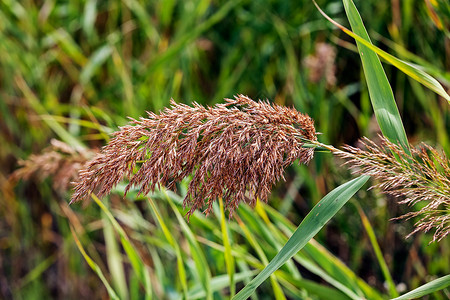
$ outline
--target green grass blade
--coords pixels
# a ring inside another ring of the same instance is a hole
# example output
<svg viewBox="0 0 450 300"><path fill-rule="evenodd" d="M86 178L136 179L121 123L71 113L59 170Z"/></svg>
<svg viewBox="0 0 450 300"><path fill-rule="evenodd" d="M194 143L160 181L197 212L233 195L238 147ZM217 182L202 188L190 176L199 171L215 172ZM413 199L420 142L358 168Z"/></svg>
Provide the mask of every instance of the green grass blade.
<svg viewBox="0 0 450 300"><path fill-rule="evenodd" d="M185 268L179 245L176 241L175 237L172 234L158 210L152 199L148 196L148 202L160 225L164 235L171 246L173 247L176 254L178 271L180 281L184 294L184 298L187 298L187 289L188 291L187 282L187 277Z"/></svg>
<svg viewBox="0 0 450 300"><path fill-rule="evenodd" d="M367 46L357 41L357 44L361 59L368 87L370 97L375 114L382 133L390 140L395 143L400 143L405 149L409 149L407 138L403 125L394 97L393 93L386 75L377 54L369 50ZM352 1L343 0L346 13L352 28L356 34L362 36L364 40L371 44L370 40L361 18L357 10Z"/></svg>
<svg viewBox="0 0 450 300"><path fill-rule="evenodd" d="M211 279L211 283L213 290L211 291L216 292L222 290L226 288L230 285L229 277L226 273L225 275L220 275L216 276ZM200 282L190 289L188 295L187 299L205 299L205 292L202 288ZM238 282L242 281L251 276L254 276L256 272L247 270L239 273L235 273L235 281Z"/></svg>
<svg viewBox="0 0 450 300"><path fill-rule="evenodd" d="M20 288L24 287L31 282L38 279L50 266L54 264L57 259L57 255L51 255L42 261L35 267L24 277L20 283Z"/></svg>
<svg viewBox="0 0 450 300"><path fill-rule="evenodd" d="M235 268L234 259L231 253L231 247L230 240L227 227L225 214L224 211L223 200L221 197L219 200L220 210L220 214L221 218L220 220L222 235L223 244L225 249L225 260L227 272L229 276L230 288L230 297L233 297L235 294L235 285L234 278Z"/></svg>
<svg viewBox="0 0 450 300"><path fill-rule="evenodd" d="M120 237L121 243L130 261L132 267L139 279L143 285L145 290L145 299L150 299L152 296L152 292L150 278L149 274L146 269L145 265L134 246L131 243L127 235L123 229L115 219L111 213L108 209L98 198L95 194L91 194L92 198L105 214L108 219L109 220Z"/></svg>
<svg viewBox="0 0 450 300"><path fill-rule="evenodd" d="M127 286L125 276L122 260L121 254L115 237L113 227L107 218L105 214L102 214L103 224L103 229L105 241L106 251L106 257L109 270L112 280L113 285L119 294L121 299L126 299L128 294Z"/></svg>
<svg viewBox="0 0 450 300"><path fill-rule="evenodd" d="M302 266L312 273L320 277L326 282L327 282L341 291L349 297L355 299L359 299L363 294L358 285L357 285L361 280L352 273L346 273L343 267L343 263L331 255L324 255L319 251L317 243L312 239L307 243L303 249L294 256L292 261L287 261L285 266L289 268L289 262L295 267L294 261ZM291 236L296 227L294 226L287 235L282 232L284 226L279 226L271 224L269 220L269 216L266 213L265 208L271 208L267 205L262 205L259 201L255 208L259 215L264 216L263 218L266 222L268 224L272 225L272 240L278 238L282 244L285 244L287 240L287 236ZM297 272L291 272L292 268L288 270L295 276ZM311 255L311 248L315 252ZM307 258L306 252L311 258ZM278 215L283 219L286 217ZM302 278L299 275L297 279ZM281 246L276 248L281 249ZM375 300L375 297L370 298ZM277 220L276 216L274 219Z"/></svg>
<svg viewBox="0 0 450 300"><path fill-rule="evenodd" d="M391 298L392 297L397 297L398 293L396 290L395 284L389 271L388 267L376 238L375 233L367 217L364 212L358 204L358 210L364 227L367 233L372 246L379 264L384 277L388 285Z"/></svg>
<svg viewBox="0 0 450 300"><path fill-rule="evenodd" d="M316 241L313 238L304 248L304 250L313 260L316 263L328 274L334 278L339 282L350 288L352 290L359 295L364 294L365 298L370 299L383 299L383 297L372 287L359 277L347 266L338 258L336 257Z"/></svg>
<svg viewBox="0 0 450 300"><path fill-rule="evenodd" d="M208 262L201 248L192 231L188 225L183 217L178 210L176 205L174 204L172 200L164 189L163 192L166 196L166 198L171 206L190 246L190 251L196 267L196 271L203 287L205 291L205 295L203 298L208 300L213 298L211 287L211 272L209 267ZM234 273L234 267L233 270Z"/></svg>
<svg viewBox="0 0 450 300"><path fill-rule="evenodd" d="M347 266L340 260L312 238L305 246L301 252L297 253L294 257L298 263L306 262L306 257L301 253L304 252L313 259L312 262L314 262L329 275L333 278L342 283L358 294L363 293L367 299L384 299L377 292L377 291L360 278ZM294 225L276 210L268 205L264 205L265 210L275 222L276 227L281 229L288 236L292 235L295 229ZM319 269L314 265L312 270L310 262L308 265L301 265L320 277L320 274L315 270ZM321 278L333 285L333 282L328 281L326 277Z"/></svg>
<svg viewBox="0 0 450 300"><path fill-rule="evenodd" d="M242 220L241 221L239 217L237 217L237 221L245 236L248 241L252 246L255 251L263 264L267 265L269 262L260 244L259 244L251 231ZM286 299L286 298L281 288L275 275L271 273L270 278L270 279L275 299L279 300Z"/></svg>
<svg viewBox="0 0 450 300"><path fill-rule="evenodd" d="M174 0L169 0L167 1L161 1L160 4L160 11L159 9L161 21L162 24L167 26L171 22L172 16L176 3Z"/></svg>
<svg viewBox="0 0 450 300"><path fill-rule="evenodd" d="M331 276L336 274L331 274L328 270L324 270L314 262L310 260L300 253L298 253L294 256L294 260L310 272L318 276L326 282L332 286L339 290L346 295L351 299L358 300L356 299L361 299L361 293L357 294L353 287L348 286L347 282L343 281L342 278L336 278ZM304 246L306 247L308 244Z"/></svg>
<svg viewBox="0 0 450 300"><path fill-rule="evenodd" d="M447 275L442 277L425 284L407 293L402 295L399 297L392 299L395 300L402 300L418 298L429 294L437 291L441 290L450 286L450 275Z"/></svg>
<svg viewBox="0 0 450 300"><path fill-rule="evenodd" d="M261 219L254 217L253 218L260 229L260 231L264 234L264 239L271 244L279 251L285 243L286 243L287 239L280 229L275 226L272 222L266 212L264 207L266 206L261 201L257 201L254 210L259 216ZM298 279L302 277L297 267L292 260L286 262L286 267L291 276ZM291 233L289 236L293 234Z"/></svg>
<svg viewBox="0 0 450 300"><path fill-rule="evenodd" d="M84 11L82 17L82 27L88 38L92 38L95 34L95 23L97 16L97 0L89 0L85 2Z"/></svg>
<svg viewBox="0 0 450 300"><path fill-rule="evenodd" d="M285 284L289 284L294 285L298 288L301 288L307 291L309 294L317 296L320 299L347 300L348 300L349 296L336 289L323 284L320 284L311 280L305 279L300 279L289 276L283 272L279 272L278 276L279 280Z"/></svg>
<svg viewBox="0 0 450 300"><path fill-rule="evenodd" d="M81 73L80 74L80 81L83 86L84 86L89 83L89 82L94 74L107 60L111 55L112 53L112 47L108 44L101 47L93 53L84 67Z"/></svg>
<svg viewBox="0 0 450 300"><path fill-rule="evenodd" d="M368 180L370 176L361 176L346 183L338 187L325 196L308 214L301 223L283 248L278 253L272 261L247 285L232 299L247 299L256 289L264 281L275 271L307 244L307 242L315 236L320 230L338 211Z"/></svg>
<svg viewBox="0 0 450 300"><path fill-rule="evenodd" d="M352 27L355 31L355 33L333 20L328 16L319 8L318 8L322 15L347 34L354 38L358 44L361 44L371 50L371 51L360 51L365 54L372 51L376 52L382 58L415 80L419 82L447 100L450 104L450 96L438 81L428 74L414 65L399 59L373 45L367 40L364 37L361 33L357 31L352 23ZM351 14L360 17L353 3L348 0L343 0L347 11L347 5L351 10ZM357 29L362 29L366 32L363 26Z"/></svg>
<svg viewBox="0 0 450 300"><path fill-rule="evenodd" d="M111 299L115 299L119 300L119 298L115 292L109 284L100 268L87 254L80 242L74 230L71 225L70 229L71 231L76 244L79 250L86 261L91 268L97 275L105 286L109 295Z"/></svg>
<svg viewBox="0 0 450 300"><path fill-rule="evenodd" d="M23 77L17 75L16 79L16 83L19 88L30 105L39 115L47 115L48 117L43 120L47 125L50 128L58 135L60 139L80 151L84 150L86 147L79 141L74 137L60 124L50 116L45 108L37 97L30 88Z"/></svg>
<svg viewBox="0 0 450 300"><path fill-rule="evenodd" d="M123 3L134 13L136 17L138 22L147 36L149 40L153 43L156 43L159 38L159 34L157 30L153 24L151 22L151 17L147 12L144 6L143 6L136 0L124 0Z"/></svg>
<svg viewBox="0 0 450 300"><path fill-rule="evenodd" d="M62 49L63 53L67 54L70 58L80 66L84 66L88 60L84 55L82 50L78 44L74 41L70 33L69 33L62 28L60 28L48 34L48 38L55 43Z"/></svg>
<svg viewBox="0 0 450 300"><path fill-rule="evenodd" d="M155 56L148 67L146 67L147 71L147 74L154 71L158 67L163 65L178 55L181 50L185 49L187 44L188 44L207 30L225 18L232 9L239 5L242 0L232 0L226 2L211 16L206 20L193 28L184 35L179 38L179 39L169 46L167 50Z"/></svg>

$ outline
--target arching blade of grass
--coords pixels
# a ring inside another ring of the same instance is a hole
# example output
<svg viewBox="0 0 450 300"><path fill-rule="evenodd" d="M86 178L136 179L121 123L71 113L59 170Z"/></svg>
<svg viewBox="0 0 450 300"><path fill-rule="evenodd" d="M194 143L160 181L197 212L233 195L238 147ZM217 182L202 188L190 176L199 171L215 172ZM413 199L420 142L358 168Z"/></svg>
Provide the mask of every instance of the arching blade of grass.
<svg viewBox="0 0 450 300"><path fill-rule="evenodd" d="M156 43L159 38L159 33L155 27L151 22L151 16L147 12L145 8L136 0L124 0L123 3L134 13L139 24L143 31L147 37L152 43Z"/></svg>
<svg viewBox="0 0 450 300"><path fill-rule="evenodd" d="M331 273L327 270L323 269L314 262L310 260L302 253L297 253L293 259L302 266L312 273L318 276L326 282L332 286L339 290L350 298L356 300L361 299L361 293L357 293L353 288L348 286L346 282L341 279L343 278L334 278ZM304 247L308 246L308 244Z"/></svg>
<svg viewBox="0 0 450 300"><path fill-rule="evenodd" d="M257 241L257 240L249 229L243 221L238 217L236 217L236 219L246 238L252 246L255 251L264 265L268 265L268 260L261 246ZM275 275L271 274L270 279L275 299L279 300L283 299L287 299L286 298L281 288Z"/></svg>
<svg viewBox="0 0 450 300"><path fill-rule="evenodd" d="M316 264L335 280L344 284L356 293L358 294L363 293L367 299L382 299L381 295L373 288L356 275L352 270L320 244L312 238L305 246L302 251L297 253L294 257L299 264L306 260L306 256L301 254L303 252L309 256L315 264L301 265L319 276L315 266ZM264 205L264 209L270 216L274 220L274 224L287 236L292 235L295 229L295 226L275 209L268 205ZM322 277L322 279L332 284L334 283ZM316 269L310 269L311 265Z"/></svg>
<svg viewBox="0 0 450 300"><path fill-rule="evenodd" d="M244 222L249 228L254 235L259 235L272 247L276 254L283 246L287 240L282 232L271 223L271 221L265 212L261 201L257 201L257 202L253 210L248 206L244 206L240 207L239 216L241 216ZM302 278L298 268L292 260L286 262L285 266L287 270L294 278ZM263 248L268 255L271 255L269 249ZM290 235L292 236L293 230Z"/></svg>
<svg viewBox="0 0 450 300"><path fill-rule="evenodd" d="M342 267L343 263L330 255L325 255L321 253L313 239L311 239L302 250L295 255L291 261L286 262L286 266L288 267L290 262L295 268L294 262L299 264L306 269L345 294L349 297L355 299L359 299L363 293L357 285L361 280L352 273L346 274ZM259 215L265 220L266 224L270 224L272 240L278 239L280 244L285 244L287 240L286 236L291 236L295 229L295 225L291 231L291 225L287 231L283 222L288 221L274 209L271 210L277 212L277 218L273 215L276 225L271 223L265 209L272 209L267 205L262 205L259 201L255 208ZM280 225L277 221L279 217L284 225ZM293 269L289 269L293 274L297 274L291 271ZM376 299L375 296L369 299ZM281 246L277 247L277 249L281 249ZM316 293L312 289L311 293ZM301 276L296 277L300 280Z"/></svg>
<svg viewBox="0 0 450 300"><path fill-rule="evenodd" d="M313 238L304 248L305 253L312 257L314 262L316 263L329 274L339 282L345 284L359 295L364 294L365 298L370 299L383 299L383 297L371 286L355 274L352 270L320 244L316 241Z"/></svg>
<svg viewBox="0 0 450 300"><path fill-rule="evenodd" d="M399 59L371 44L368 39L362 38L367 34L361 21L359 25L353 24L351 18L357 17L355 18L361 19L357 10L353 3L348 0L343 0L345 7L348 12L348 16L353 29L355 30L355 33L346 28L332 19L327 15L316 5L322 15L336 26L356 40L358 44L361 44L371 50L371 51L360 51L365 54L372 51L376 53L385 60L412 78L440 95L450 103L450 97L440 83L434 78L417 67L409 63ZM358 30L364 30L365 34L364 35Z"/></svg>
<svg viewBox="0 0 450 300"><path fill-rule="evenodd" d="M399 297L392 299L393 300L415 299L432 293L441 290L450 286L450 275L447 275L442 277L425 284L407 293L402 295Z"/></svg>
<svg viewBox="0 0 450 300"><path fill-rule="evenodd" d="M95 202L102 210L105 214L108 219L111 223L118 234L119 234L121 243L129 259L133 269L136 273L137 276L143 285L145 290L145 299L151 299L152 295L152 291L151 287L150 276L143 261L135 248L131 243L127 235L123 229L115 219L111 213L108 209L98 198L95 194L91 194L92 198Z"/></svg>
<svg viewBox="0 0 450 300"><path fill-rule="evenodd" d="M79 141L74 137L62 126L55 120L51 118L42 103L29 87L25 80L22 76L16 76L15 78L17 86L22 92L24 96L27 100L31 107L35 110L37 114L41 115L45 115L49 116L46 120L45 118L44 121L48 126L50 128L65 142L78 150L84 150L86 147Z"/></svg>
<svg viewBox="0 0 450 300"><path fill-rule="evenodd" d="M281 282L285 285L289 284L290 285L294 285L298 288L299 287L307 291L310 295L314 295L321 299L346 300L350 299L348 296L334 288L327 286L323 284L319 284L311 280L304 279L304 278L300 279L289 276L283 272L279 272L277 276Z"/></svg>
<svg viewBox="0 0 450 300"><path fill-rule="evenodd" d="M401 118L395 101L393 93L386 75L377 54L371 51L363 44L357 41L358 50L359 50L362 63L374 112L383 135L393 142L401 144L409 153L408 142ZM344 0L344 5L347 16L354 31L370 44L370 40L361 18L358 12L351 1Z"/></svg>
<svg viewBox="0 0 450 300"><path fill-rule="evenodd" d="M151 209L155 215L162 230L166 238L169 243L174 249L177 259L177 263L179 279L183 290L184 298L187 298L187 289L188 291L187 282L187 277L181 252L179 245L176 241L175 237L172 234L169 228L165 222L153 201L149 196L148 198L148 202Z"/></svg>
<svg viewBox="0 0 450 300"><path fill-rule="evenodd" d="M111 56L113 49L108 43L95 51L89 59L83 68L80 74L80 83L84 86L88 84L95 73L109 58Z"/></svg>
<svg viewBox="0 0 450 300"><path fill-rule="evenodd" d="M37 279L49 268L54 264L57 259L57 255L53 254L42 261L35 267L25 276L23 278L20 283L19 287L22 288L24 287L31 282L32 282Z"/></svg>
<svg viewBox="0 0 450 300"><path fill-rule="evenodd" d="M232 299L247 299L256 289L264 281L275 271L279 268L289 259L305 246L309 240L313 238L320 230L338 211L368 180L370 176L361 176L346 183L338 187L325 196L308 214L301 223L283 248L278 253L272 261L247 285Z"/></svg>
<svg viewBox="0 0 450 300"><path fill-rule="evenodd" d="M389 288L390 296L393 297L397 297L398 295L394 282L390 273L386 262L375 235L375 233L367 217L361 207L357 205L358 210L364 227L368 235L370 241L381 269L381 270Z"/></svg>
<svg viewBox="0 0 450 300"><path fill-rule="evenodd" d="M191 229L188 225L185 220L179 212L177 207L169 196L164 188L163 192L166 196L166 198L172 208L188 242L190 247L189 248L196 267L196 271L200 280L200 282L205 292L204 296L201 298L208 299L213 299L211 288L211 272L209 268L207 260L202 250Z"/></svg>
<svg viewBox="0 0 450 300"><path fill-rule="evenodd" d="M146 66L146 70L147 74L154 71L158 67L169 61L178 55L181 50L185 48L187 44L188 44L204 32L225 18L229 12L237 6L243 0L231 0L222 5L216 12L203 22L199 24L193 28L184 35L171 44L167 50L155 56L151 61L150 65Z"/></svg>
<svg viewBox="0 0 450 300"><path fill-rule="evenodd" d="M230 285L229 278L230 277L226 274L222 275L219 275L212 278L211 281L212 291L215 292L220 291L226 288ZM187 299L205 299L206 295L200 283L198 283L189 290ZM256 271L244 271L235 274L235 278L236 282L242 281L251 276L255 275Z"/></svg>
<svg viewBox="0 0 450 300"><path fill-rule="evenodd" d="M110 271L112 283L115 289L119 294L121 299L125 299L128 294L127 285L125 277L126 275L124 271L122 260L122 255L116 240L114 233L113 227L111 223L107 218L105 214L102 214L103 225L103 229L105 241L106 251L106 257L109 271Z"/></svg>
<svg viewBox="0 0 450 300"><path fill-rule="evenodd" d="M422 70L437 79L445 86L450 85L450 74L449 70L442 69L436 65L411 52L402 45L383 36L376 32L371 31L372 38L384 44L390 49L396 53L396 56L403 60L407 61L414 65L420 66Z"/></svg>
<svg viewBox="0 0 450 300"><path fill-rule="evenodd" d="M79 250L85 259L88 264L91 268L97 275L105 286L107 290L108 294L111 298L111 299L115 299L119 300L119 298L106 279L103 274L100 268L87 254L80 242L74 230L71 225L70 229L71 231L76 244Z"/></svg>
<svg viewBox="0 0 450 300"><path fill-rule="evenodd" d="M234 280L235 266L234 259L231 253L231 247L230 240L228 232L224 210L223 199L221 198L219 199L220 213L220 221L222 234L222 238L225 249L225 260L228 276L229 274L230 290L230 297L235 296L235 284Z"/></svg>

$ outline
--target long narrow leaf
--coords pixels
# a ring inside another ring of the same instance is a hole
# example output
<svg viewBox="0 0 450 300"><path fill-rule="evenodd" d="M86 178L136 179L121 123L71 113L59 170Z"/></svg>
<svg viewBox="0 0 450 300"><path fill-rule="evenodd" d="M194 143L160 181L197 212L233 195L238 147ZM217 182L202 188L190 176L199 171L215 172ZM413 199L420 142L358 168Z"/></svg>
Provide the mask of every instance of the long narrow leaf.
<svg viewBox="0 0 450 300"><path fill-rule="evenodd" d="M390 141L401 144L409 153L409 148L407 139L399 111L396 104L393 93L386 75L379 59L376 53L369 50L369 48L357 40L357 44L359 51L368 87L371 102L379 125L382 132ZM343 0L346 13L352 28L355 32L371 45L370 39L365 28L361 18L357 10L352 1Z"/></svg>
<svg viewBox="0 0 450 300"><path fill-rule="evenodd" d="M151 299L152 295L150 276L146 269L145 265L142 259L135 248L131 243L127 235L123 229L115 219L111 213L108 209L98 198L95 194L91 194L92 198L105 214L108 219L109 220L120 237L121 243L125 251L136 274L141 282L144 286L145 292L145 299Z"/></svg>
<svg viewBox="0 0 450 300"><path fill-rule="evenodd" d="M339 282L343 283L358 294L363 293L367 299L383 299L381 295L373 288L356 275L355 273L338 258L331 253L319 243L312 238L305 246L302 251L312 258L312 262L316 264L328 274ZM275 221L276 226L287 235L292 235L296 227L292 224L276 210L268 205L264 205L264 208ZM306 260L306 256L302 255L299 251L293 258L300 258L296 261L300 263ZM302 266L319 276L314 270L308 269L312 264ZM326 280L327 278L321 278L331 284L333 283Z"/></svg>
<svg viewBox="0 0 450 300"><path fill-rule="evenodd" d="M231 10L235 8L243 0L233 0L229 1L226 1L216 12L203 22L199 24L190 30L184 35L178 39L165 51L155 56L152 60L150 65L146 68L146 72L149 73L153 71L158 67L162 65L172 58L176 56L181 50L185 49L186 45L191 42L205 31L207 30L225 18Z"/></svg>
<svg viewBox="0 0 450 300"><path fill-rule="evenodd" d="M275 271L279 268L289 259L305 246L307 242L315 236L320 230L338 211L368 180L370 176L361 176L346 183L338 187L325 196L310 212L301 223L283 248L278 253L272 261L247 285L232 299L247 299L256 289L264 281Z"/></svg>
<svg viewBox="0 0 450 300"><path fill-rule="evenodd" d="M235 285L234 278L235 268L234 259L231 253L231 247L229 235L225 217L223 201L222 197L219 199L220 211L220 215L221 219L220 220L222 235L223 244L225 248L225 260L226 264L227 272L229 276L230 284L230 295L231 297L235 295Z"/></svg>
<svg viewBox="0 0 450 300"><path fill-rule="evenodd" d="M262 263L266 265L269 263L267 258L261 246L257 241L253 234L252 233L243 221L238 217L236 217L236 219L246 238L257 254ZM274 295L276 300L286 299L286 298L281 288L275 275L271 273L270 278L270 279Z"/></svg>
<svg viewBox="0 0 450 300"><path fill-rule="evenodd" d="M112 283L115 288L120 296L121 299L125 299L128 294L127 287L123 265L122 259L122 255L117 244L112 224L108 221L106 215L102 213L103 224L103 228L106 250L106 257L109 270L111 274Z"/></svg>
<svg viewBox="0 0 450 300"><path fill-rule="evenodd" d="M108 294L111 298L112 299L116 299L118 300L119 298L115 292L109 284L100 268L87 254L80 242L76 234L74 228L70 227L71 232L77 246L80 252L88 264L91 268L97 275L105 286L107 290Z"/></svg>
<svg viewBox="0 0 450 300"><path fill-rule="evenodd" d="M148 196L148 202L160 225L164 235L169 243L174 248L177 259L177 263L179 279L183 290L184 298L187 298L187 289L188 291L187 282L187 277L181 252L179 245L174 237L171 232L168 226L167 226L152 199Z"/></svg>
<svg viewBox="0 0 450 300"><path fill-rule="evenodd" d="M362 44L366 47L375 52L389 63L396 67L410 77L419 82L447 100L450 104L450 97L443 87L438 81L428 74L420 69L409 63L399 59L384 51L373 45L358 34L356 34L332 19L321 10L316 3L316 6L324 17L347 34L354 38L358 42ZM346 1L348 0L344 0L344 5ZM355 5L352 3L353 7ZM367 53L367 51L363 53Z"/></svg>
<svg viewBox="0 0 450 300"><path fill-rule="evenodd" d="M418 298L429 294L437 291L441 290L450 286L450 275L447 275L442 277L425 284L407 293L402 295L398 297L391 300L402 300Z"/></svg>
<svg viewBox="0 0 450 300"><path fill-rule="evenodd" d="M358 205L357 207L364 227L368 235L370 241L381 269L381 270L389 288L390 296L393 297L397 297L398 293L396 290L395 284L390 273L386 262L375 235L375 233L367 217L361 207Z"/></svg>
<svg viewBox="0 0 450 300"><path fill-rule="evenodd" d="M166 198L172 208L190 246L190 251L196 267L196 271L203 287L205 291L204 299L213 299L211 288L211 272L209 268L207 260L202 250L191 229L186 222L178 210L177 206L173 202L164 188L163 192L166 196Z"/></svg>

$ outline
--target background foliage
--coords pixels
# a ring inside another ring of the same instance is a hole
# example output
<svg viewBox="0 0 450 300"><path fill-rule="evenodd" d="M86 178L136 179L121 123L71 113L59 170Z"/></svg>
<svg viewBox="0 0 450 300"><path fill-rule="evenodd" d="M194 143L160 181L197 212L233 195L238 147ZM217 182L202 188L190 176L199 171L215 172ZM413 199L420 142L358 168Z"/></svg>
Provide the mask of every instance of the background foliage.
<svg viewBox="0 0 450 300"><path fill-rule="evenodd" d="M103 209L93 201L67 206L70 191L54 188L52 178L41 180L36 176L26 181L12 182L8 177L18 166L18 161L46 148L53 137L81 150L104 146L110 132L127 123L126 117L144 116L146 110L157 111L168 105L170 98L186 103L193 101L211 105L239 93L295 107L314 118L322 142L335 145L354 144L360 136L376 137L377 130L361 65L353 41L323 18L310 1L134 1L26 1L0 2L0 143L0 186L0 297L21 299L64 298L104 298L115 293L121 298L140 299L145 291L156 298L203 297L225 297L237 290L273 257L305 215L329 191L352 177L331 155L319 152L308 167L295 165L288 169L286 180L275 187L269 205L251 209L242 205L234 219L226 224L217 205L215 215L208 218L196 213L187 225L180 202L187 183L181 184L177 193L163 191L148 198L121 197L122 186L109 199L103 199ZM388 221L412 208L398 206L392 199L362 188L302 252L258 289L258 297L279 298L324 297L332 293L343 298L361 294L375 298L389 294L385 276L380 267L367 231L366 219L372 227L393 280L400 291L408 290L450 272L450 244L446 241L428 245L431 236L419 233L405 241L404 236L412 230L413 220L406 222ZM445 1L393 1L360 1L356 3L374 44L392 54L420 65L449 88L450 70L449 8ZM445 101L389 65L384 65L410 142L414 144L423 141L450 153L448 131L450 127L449 106ZM342 24L348 24L341 1L320 1L323 10ZM78 249L76 239L111 286L109 293ZM438 299L448 298L444 291L431 296ZM334 57L327 68L317 63ZM327 55L315 60L326 47Z"/></svg>

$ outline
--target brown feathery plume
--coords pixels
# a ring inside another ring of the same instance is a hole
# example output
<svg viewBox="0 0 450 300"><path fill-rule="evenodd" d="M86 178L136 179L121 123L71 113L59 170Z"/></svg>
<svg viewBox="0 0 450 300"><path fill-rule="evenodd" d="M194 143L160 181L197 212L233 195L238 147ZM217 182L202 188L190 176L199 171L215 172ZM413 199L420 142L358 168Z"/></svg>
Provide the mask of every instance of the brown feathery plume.
<svg viewBox="0 0 450 300"><path fill-rule="evenodd" d="M80 179L76 186L71 202L84 199L96 190L99 197L107 195L115 185L125 177L130 178L125 193L133 186L140 186L139 194L146 194L163 185L170 189L175 188L175 184L188 175L193 174L184 202L184 206L191 206L187 216L207 204L206 215L211 211L213 202L220 197L224 199L225 205L231 215L241 200L253 205L258 198L266 202L273 183L283 177L284 169L298 158L301 163L308 163L312 158L314 152L313 148L303 148L303 139L317 141L313 120L308 116L293 109L263 102L256 102L244 95L240 95L232 99L225 99L227 103L219 104L214 107L204 107L195 103L191 106L176 103L172 100L172 107L166 109L158 115L148 111L148 118L132 119L132 124L121 128L103 149L101 154L91 161L80 173Z"/></svg>
<svg viewBox="0 0 450 300"><path fill-rule="evenodd" d="M350 166L356 173L373 176L379 183L374 185L386 193L402 199L398 203L412 205L421 202L425 205L418 211L410 212L395 219L409 219L415 217L421 218L415 224L416 228L407 237L419 231L427 232L433 229L435 230L432 242L441 240L449 234L450 230L450 162L444 153L440 153L431 147L425 144L416 149L411 146L411 155L407 154L403 148L391 142L384 137L380 136L381 141L379 146L366 137L360 140L365 150L348 146L343 147L343 150L328 147L333 153L346 160L346 164Z"/></svg>
<svg viewBox="0 0 450 300"><path fill-rule="evenodd" d="M64 142L53 139L50 146L44 150L42 154L32 154L27 160L19 161L20 168L10 175L10 179L14 181L21 179L27 180L34 176L41 180L51 176L53 181L53 187L59 191L67 191L69 187L70 182L77 180L79 170L83 168L90 158L94 156L95 152L91 150L87 150L82 152L76 150Z"/></svg>
<svg viewBox="0 0 450 300"><path fill-rule="evenodd" d="M309 71L309 80L314 83L318 82L324 78L326 82L329 87L336 85L336 65L335 67L336 50L334 47L326 43L317 43L316 46L315 53L306 57L304 61L305 66Z"/></svg>

